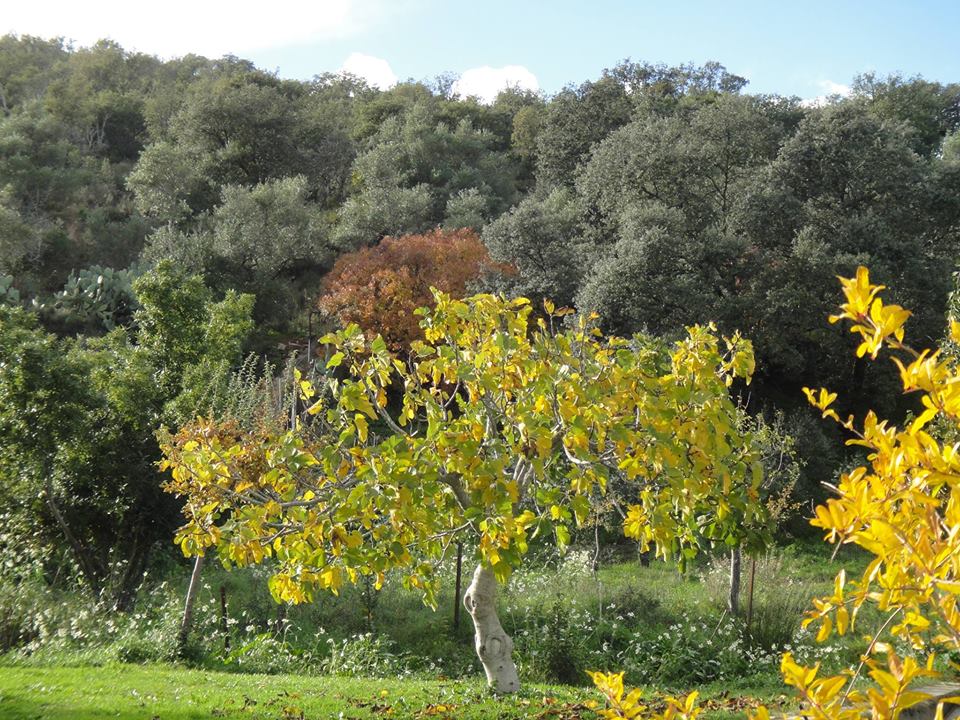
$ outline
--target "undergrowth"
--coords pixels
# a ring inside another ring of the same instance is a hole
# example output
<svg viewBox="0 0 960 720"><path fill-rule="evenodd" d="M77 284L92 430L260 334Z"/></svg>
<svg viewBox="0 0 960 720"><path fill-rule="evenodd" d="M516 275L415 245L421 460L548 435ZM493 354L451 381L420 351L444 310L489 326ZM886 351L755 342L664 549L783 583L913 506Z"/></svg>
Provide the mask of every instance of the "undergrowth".
<svg viewBox="0 0 960 720"><path fill-rule="evenodd" d="M177 633L189 568L181 565L158 578L146 577L133 613L115 613L74 588L48 589L39 579L19 579L16 587L0 582L0 638L5 644L5 665L100 665L113 662L138 663L180 660L199 667L229 671L399 678L473 677L482 672L473 650L469 615L461 611L459 628L454 627L453 577L447 577L435 613L396 584L388 582L380 593L362 585L345 589L339 597L322 596L312 605L284 608L273 602L266 587L270 569L262 567L227 572L213 565L205 569L189 645L181 658L175 658ZM592 551L572 549L563 556L536 557L514 575L500 594L500 618L515 642L515 657L524 680L579 685L587 682L586 669L625 669L629 683L681 688L714 681L778 677L779 655L784 651L837 668L850 661L852 651L841 644L815 645L799 624L812 594L827 589L841 563L803 549L777 551L757 561L749 628L743 616L734 618L725 611L727 560L724 556L709 557L684 575L660 561L644 567L634 558L604 557L594 573ZM743 607L748 607L746 576L751 563L745 560Z"/></svg>

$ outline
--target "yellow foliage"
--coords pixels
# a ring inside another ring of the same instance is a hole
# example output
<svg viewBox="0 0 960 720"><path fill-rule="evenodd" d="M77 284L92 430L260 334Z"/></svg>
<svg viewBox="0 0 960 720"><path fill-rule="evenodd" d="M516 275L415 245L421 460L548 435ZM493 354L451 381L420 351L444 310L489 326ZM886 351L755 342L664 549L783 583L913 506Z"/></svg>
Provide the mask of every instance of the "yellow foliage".
<svg viewBox="0 0 960 720"><path fill-rule="evenodd" d="M738 335L723 339L713 326L695 326L668 349L647 338L602 337L586 318L557 322L572 311L545 305L549 321L534 329L529 300L482 295L460 301L438 292L432 309L420 311L423 338L401 359L381 339L370 340L354 325L319 340L333 352L320 379L296 378L306 411L292 429L247 431L198 420L163 440L164 466L172 472L166 489L186 498L187 523L177 536L185 554L200 554L214 545L222 562L245 565L271 559L278 564L273 596L287 603L309 602L317 590L336 592L364 576L380 585L391 570L433 604L440 562L461 542L503 582L522 561L532 536L553 536L561 548L571 541L571 525L587 523L604 506L609 479L626 476L633 486L623 504L631 503L624 527L626 534L663 556L675 553L681 562L700 546L733 540L757 547L768 537L765 508L758 500L762 479L752 435L739 429L737 408L727 388L735 381L747 382L755 364L750 343Z"/></svg>
<svg viewBox="0 0 960 720"><path fill-rule="evenodd" d="M786 683L796 688L803 704L794 717L839 720L859 718L893 718L929 696L910 687L919 679L934 677L934 654L960 651L960 614L956 602L960 589L960 454L957 446L924 430L935 420L955 428L960 421L960 368L937 351L916 351L904 343L906 321L911 314L899 306L882 304L881 286L872 284L867 269L860 267L855 278L841 280L846 301L830 322L849 321L851 331L862 338L856 355L876 358L883 347L893 352L905 393L919 392L922 411L907 428L898 428L869 411L858 428L852 418L842 422L830 406L838 396L826 390L804 390L811 403L852 435L848 443L868 450L866 464L842 475L834 496L816 510L812 524L822 529L828 542L859 545L875 557L858 580L848 581L843 571L838 576L831 596L816 599L803 624L817 627L818 642L852 629L864 604L875 605L884 619L867 636L860 667L835 676L818 677L819 666L803 667L786 654L780 666ZM890 646L893 638L912 648L916 656L899 657ZM960 322L950 321L950 337L960 338ZM752 717L763 720L770 716L764 708Z"/></svg>
<svg viewBox="0 0 960 720"><path fill-rule="evenodd" d="M623 673L608 673L587 671L597 689L604 695L607 707L598 711L600 717L610 720L693 720L700 715L701 710L697 705L698 692L693 692L681 699L670 697L665 698L666 708L657 712L641 702L642 693L641 689L632 689L624 694Z"/></svg>

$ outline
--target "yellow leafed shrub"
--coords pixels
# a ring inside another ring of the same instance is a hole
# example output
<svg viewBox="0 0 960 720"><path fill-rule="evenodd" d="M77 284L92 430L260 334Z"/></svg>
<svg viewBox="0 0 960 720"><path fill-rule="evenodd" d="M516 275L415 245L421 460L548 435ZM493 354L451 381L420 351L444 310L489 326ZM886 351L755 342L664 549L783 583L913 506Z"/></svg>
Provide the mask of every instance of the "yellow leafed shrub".
<svg viewBox="0 0 960 720"><path fill-rule="evenodd" d="M960 423L960 374L955 360L937 351L917 351L906 344L904 326L911 313L898 305L885 305L881 296L883 286L871 283L867 268L860 267L855 278L841 279L845 300L831 322L846 321L861 340L856 356L876 359L883 349L890 351L900 373L904 393L918 393L922 409L907 427L897 427L869 411L859 424L852 416L843 420L832 406L838 395L825 389L804 389L811 403L850 434L849 444L867 448L866 464L842 475L832 498L817 509L812 524L824 530L828 542L859 545L874 556L861 577L850 581L841 570L830 596L815 599L803 625L816 628L818 641L857 630L858 617L863 606L872 605L882 613L879 625L865 630L866 645L859 666L836 676L820 676L820 666L806 667L795 662L788 652L780 664L785 682L797 690L802 705L793 717L839 720L858 718L898 718L903 711L930 697L920 689L924 678L935 677L935 654L960 650L960 448L930 428ZM951 338L960 341L960 323L951 321ZM893 644L911 648L910 655L900 658ZM753 718L764 720L770 716L763 708Z"/></svg>

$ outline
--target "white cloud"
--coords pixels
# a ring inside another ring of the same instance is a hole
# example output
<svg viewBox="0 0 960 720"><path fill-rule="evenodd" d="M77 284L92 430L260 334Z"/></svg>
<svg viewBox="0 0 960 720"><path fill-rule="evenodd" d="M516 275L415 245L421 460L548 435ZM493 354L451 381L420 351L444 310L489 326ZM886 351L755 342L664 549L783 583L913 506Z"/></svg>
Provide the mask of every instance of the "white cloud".
<svg viewBox="0 0 960 720"><path fill-rule="evenodd" d="M801 102L802 106L811 108L826 106L835 96L847 97L851 94L852 90L850 86L845 84L839 83L829 80L821 80L817 84L823 92L822 94L812 98L806 99Z"/></svg>
<svg viewBox="0 0 960 720"><path fill-rule="evenodd" d="M381 0L275 0L269 3L251 0L166 0L160 3L140 4L124 0L97 0L90 2L75 0L38 0L23 2L6 2L0 16L0 33L28 34L47 38L61 36L85 47L103 38L113 39L128 49L160 55L167 58L192 53L215 57L351 35L367 25L379 13Z"/></svg>
<svg viewBox="0 0 960 720"><path fill-rule="evenodd" d="M828 80L824 80L818 83L822 89L826 91L825 94L830 95L839 95L843 97L849 96L851 92L851 88L849 85L838 83Z"/></svg>
<svg viewBox="0 0 960 720"><path fill-rule="evenodd" d="M397 77L386 60L365 54L354 52L346 59L341 67L340 72L348 73L365 79L370 86L385 90L396 84Z"/></svg>
<svg viewBox="0 0 960 720"><path fill-rule="evenodd" d="M539 84L535 75L524 66L514 65L510 65L499 68L486 66L470 69L464 72L452 87L453 92L463 97L475 96L485 103L492 103L501 90L511 87L535 91L539 90Z"/></svg>

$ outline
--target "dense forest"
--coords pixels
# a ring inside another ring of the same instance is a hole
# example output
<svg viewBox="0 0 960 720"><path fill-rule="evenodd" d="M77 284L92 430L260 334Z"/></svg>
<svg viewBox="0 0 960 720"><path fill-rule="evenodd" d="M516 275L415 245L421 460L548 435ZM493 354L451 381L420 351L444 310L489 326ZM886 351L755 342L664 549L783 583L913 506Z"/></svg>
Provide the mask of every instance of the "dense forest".
<svg viewBox="0 0 960 720"><path fill-rule="evenodd" d="M851 411L870 406L895 418L913 409L896 391L896 368L854 359L849 332L824 322L836 303L836 280L864 264L913 314L910 334L918 346L941 345L960 247L960 86L919 78L858 76L851 95L814 106L794 97L750 94L747 82L716 63L672 67L629 60L551 96L506 89L489 105L453 95L451 75L375 90L358 77L326 73L307 81L286 80L235 57L161 60L107 42L76 49L61 41L8 35L0 39L0 539L11 574L40 567L50 583L71 572L121 609L130 605L143 572L160 554L173 556L170 538L181 520L176 500L162 492L157 431L211 413L243 423L284 403L291 381L281 368L313 362L320 332L348 321L382 333L397 351L419 333L413 309L429 301L431 285L452 293L498 292L593 313L604 332L674 339L690 324L715 321L720 332L739 330L755 344L758 369L752 386L737 388L743 406L791 439L803 459L792 501L808 503L846 460L830 430L806 407L802 386L840 387Z"/></svg>

